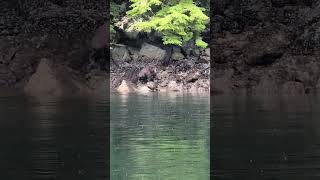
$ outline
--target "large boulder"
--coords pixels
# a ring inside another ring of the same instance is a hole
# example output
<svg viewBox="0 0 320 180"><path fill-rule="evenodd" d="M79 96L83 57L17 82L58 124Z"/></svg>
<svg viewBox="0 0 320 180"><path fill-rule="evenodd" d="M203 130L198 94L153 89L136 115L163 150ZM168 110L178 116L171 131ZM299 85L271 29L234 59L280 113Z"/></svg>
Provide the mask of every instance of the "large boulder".
<svg viewBox="0 0 320 180"><path fill-rule="evenodd" d="M164 60L167 55L166 51L159 47L146 43L144 43L141 48L139 53L142 59L145 60L156 60L160 61Z"/></svg>
<svg viewBox="0 0 320 180"><path fill-rule="evenodd" d="M130 83L125 80L122 80L121 84L120 85L117 89L117 93L118 92L121 94L126 94L131 93L136 91L136 88Z"/></svg>
<svg viewBox="0 0 320 180"><path fill-rule="evenodd" d="M88 90L86 87L85 83L79 80L73 79L71 74L65 69L54 67L50 60L46 59L42 59L39 64L35 73L32 75L23 90L28 94L34 96L68 96L75 95L82 92L87 92Z"/></svg>
<svg viewBox="0 0 320 180"><path fill-rule="evenodd" d="M183 60L185 58L183 54L179 52L174 52L171 57L171 59L176 61Z"/></svg>
<svg viewBox="0 0 320 180"><path fill-rule="evenodd" d="M112 59L116 60L117 61L122 61L127 62L131 61L131 59L129 51L126 46L116 46L115 48L114 46L111 52L111 55Z"/></svg>

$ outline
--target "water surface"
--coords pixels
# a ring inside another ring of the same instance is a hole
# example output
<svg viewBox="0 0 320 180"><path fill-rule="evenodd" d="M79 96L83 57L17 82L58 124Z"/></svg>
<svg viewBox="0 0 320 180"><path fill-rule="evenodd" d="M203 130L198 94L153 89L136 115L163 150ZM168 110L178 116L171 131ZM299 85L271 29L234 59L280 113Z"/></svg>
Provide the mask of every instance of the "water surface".
<svg viewBox="0 0 320 180"><path fill-rule="evenodd" d="M168 180L204 180L209 179L209 122L209 97L205 96L177 95L173 94L169 95L149 95L151 96L135 95L123 96L115 94L111 96L111 180Z"/></svg>
<svg viewBox="0 0 320 180"><path fill-rule="evenodd" d="M320 179L320 97L235 97L217 96L213 98L211 111L212 115L213 134L211 147L212 167L212 173L217 180L231 179L236 180L242 179L247 180L258 180L262 179L275 180L283 180Z"/></svg>
<svg viewBox="0 0 320 180"><path fill-rule="evenodd" d="M0 140L1 144L0 153L0 179L19 179L23 180L30 179L37 179L82 180L106 179L109 173L108 168L108 143L109 139L108 134L108 101L104 98L99 99L71 98L35 98L11 94L2 94L0 97Z"/></svg>

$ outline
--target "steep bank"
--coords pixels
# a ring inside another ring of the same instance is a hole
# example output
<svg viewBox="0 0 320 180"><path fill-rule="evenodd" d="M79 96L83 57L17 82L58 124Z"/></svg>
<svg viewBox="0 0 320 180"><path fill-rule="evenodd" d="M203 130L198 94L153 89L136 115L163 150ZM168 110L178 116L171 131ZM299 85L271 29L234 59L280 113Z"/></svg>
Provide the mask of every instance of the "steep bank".
<svg viewBox="0 0 320 180"><path fill-rule="evenodd" d="M73 0L63 1L37 1L33 0L29 1L8 1L0 2L1 7L0 16L0 80L0 87L13 87L18 89L22 89L27 86L30 79L36 72L37 68L40 63L41 59L48 59L52 65L52 68L63 67L61 72L68 72L66 76L75 76L85 82L84 86L90 86L98 76L108 77L105 70L99 70L104 68L99 61L107 62L107 59L101 53L91 47L90 40L92 39L97 28L107 21L107 13L106 8L108 2L96 0L90 2ZM56 71L61 69L57 68Z"/></svg>
<svg viewBox="0 0 320 180"><path fill-rule="evenodd" d="M211 53L213 60L213 70L212 74L213 92L231 94L237 93L262 94L302 94L319 92L320 87L320 3L315 0L291 1L286 0L242 1L230 1L220 0L214 5L212 20L212 30Z"/></svg>

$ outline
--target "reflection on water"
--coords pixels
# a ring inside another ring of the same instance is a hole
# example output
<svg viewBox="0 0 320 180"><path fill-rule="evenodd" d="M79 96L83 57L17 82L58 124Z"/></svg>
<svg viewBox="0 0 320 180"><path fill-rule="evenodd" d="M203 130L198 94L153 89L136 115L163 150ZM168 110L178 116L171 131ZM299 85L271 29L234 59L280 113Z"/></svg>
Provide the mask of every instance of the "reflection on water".
<svg viewBox="0 0 320 180"><path fill-rule="evenodd" d="M152 95L148 96L134 95L127 96L115 94L111 96L111 179L114 180L159 180L165 179L168 180L202 180L209 179L209 97L172 95Z"/></svg>
<svg viewBox="0 0 320 180"><path fill-rule="evenodd" d="M214 126L213 130L212 152L213 164L212 172L217 179L228 179L236 180L240 179L251 180L267 179L278 180L284 180L319 179L320 157L320 97L226 97L218 96L213 98L212 107L213 118L211 122Z"/></svg>
<svg viewBox="0 0 320 180"><path fill-rule="evenodd" d="M14 96L6 97L2 96L0 99L0 138L1 145L0 154L0 179L54 179L69 180L105 179L108 175L107 167L108 149L108 134L107 130L108 102L104 99L90 101L86 99L39 99L22 96Z"/></svg>

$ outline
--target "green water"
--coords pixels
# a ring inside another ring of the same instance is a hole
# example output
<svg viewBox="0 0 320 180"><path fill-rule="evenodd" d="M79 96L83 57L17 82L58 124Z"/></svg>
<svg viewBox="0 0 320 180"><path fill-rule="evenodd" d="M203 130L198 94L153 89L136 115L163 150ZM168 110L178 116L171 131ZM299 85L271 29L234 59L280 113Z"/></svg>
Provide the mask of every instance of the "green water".
<svg viewBox="0 0 320 180"><path fill-rule="evenodd" d="M209 118L209 96L175 95L155 95L145 96L137 95L123 96L113 94L111 98L111 180L174 180L204 180L209 179L209 143L210 139Z"/></svg>

